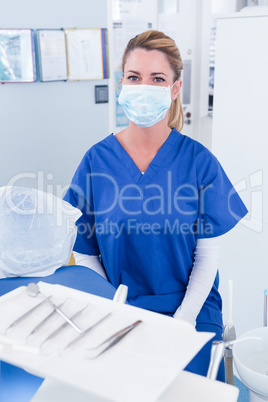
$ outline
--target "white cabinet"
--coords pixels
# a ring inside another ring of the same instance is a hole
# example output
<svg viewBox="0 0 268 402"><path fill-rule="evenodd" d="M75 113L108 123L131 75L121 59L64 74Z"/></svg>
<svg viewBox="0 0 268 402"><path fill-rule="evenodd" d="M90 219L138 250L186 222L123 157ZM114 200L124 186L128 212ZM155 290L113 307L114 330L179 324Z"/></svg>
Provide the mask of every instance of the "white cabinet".
<svg viewBox="0 0 268 402"><path fill-rule="evenodd" d="M268 287L268 260L267 256L268 244L268 66L268 8L256 8L252 12L245 9L238 13L218 19L217 24L214 104L212 142L212 151L218 157L230 179L236 186L249 211L248 216L223 238L221 261L220 265L221 285L220 289L225 302L224 312L227 312L228 279L234 279L234 319L238 334L255 327L263 326L263 290ZM225 322L227 317L225 313Z"/></svg>

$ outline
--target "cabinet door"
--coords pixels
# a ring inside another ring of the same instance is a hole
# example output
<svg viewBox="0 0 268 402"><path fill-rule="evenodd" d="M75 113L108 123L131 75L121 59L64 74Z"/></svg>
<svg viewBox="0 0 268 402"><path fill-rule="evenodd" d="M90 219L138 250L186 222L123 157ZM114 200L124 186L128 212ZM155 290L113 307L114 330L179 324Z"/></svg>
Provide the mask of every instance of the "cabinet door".
<svg viewBox="0 0 268 402"><path fill-rule="evenodd" d="M227 285L228 279L233 279L235 293L234 310L237 314L236 318L238 330L245 331L250 327L262 326L263 289L268 286L266 249L268 245L268 93L268 15L256 17L250 16L235 18L223 18L218 20L217 28L213 124L212 141L212 151L218 157L230 179L236 186L249 211L248 216L231 231L223 240L221 263L221 285L223 297L227 299ZM238 314L244 310L247 314Z"/></svg>

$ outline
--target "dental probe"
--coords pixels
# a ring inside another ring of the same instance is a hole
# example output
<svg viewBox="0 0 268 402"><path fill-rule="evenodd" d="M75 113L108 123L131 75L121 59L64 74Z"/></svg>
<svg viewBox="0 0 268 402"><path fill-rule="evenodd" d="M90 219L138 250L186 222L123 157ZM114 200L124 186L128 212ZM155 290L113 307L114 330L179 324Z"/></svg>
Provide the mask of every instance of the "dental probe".
<svg viewBox="0 0 268 402"><path fill-rule="evenodd" d="M24 319L26 318L33 312L41 306L46 302L48 301L46 300L44 300L29 310L21 316L14 321L4 330L3 334L6 334L9 329L16 325ZM46 298L49 299L50 299L51 296L50 296Z"/></svg>
<svg viewBox="0 0 268 402"><path fill-rule="evenodd" d="M83 338L90 330L94 328L103 321L111 315L112 313L110 312L104 316L99 320L93 324L80 334L66 345L61 351L62 351L68 348L72 345L74 344Z"/></svg>
<svg viewBox="0 0 268 402"><path fill-rule="evenodd" d="M30 336L31 336L41 328L49 319L50 318L55 314L56 310L54 308L53 311L43 319L40 323L35 326L27 336L25 339L27 341ZM60 304L57 306L58 308L62 307L65 302L64 300L64 302Z"/></svg>

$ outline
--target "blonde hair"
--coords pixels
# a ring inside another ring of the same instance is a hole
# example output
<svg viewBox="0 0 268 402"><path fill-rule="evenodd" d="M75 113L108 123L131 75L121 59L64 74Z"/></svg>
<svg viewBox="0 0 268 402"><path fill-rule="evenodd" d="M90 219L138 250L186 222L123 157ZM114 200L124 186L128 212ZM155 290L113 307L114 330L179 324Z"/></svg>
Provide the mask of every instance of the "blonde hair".
<svg viewBox="0 0 268 402"><path fill-rule="evenodd" d="M174 40L169 37L162 32L154 30L149 30L138 35L129 41L123 55L122 62L122 70L124 73L125 64L127 59L129 55L134 49L139 48L147 50L157 50L162 52L166 56L171 68L174 73L174 82L180 79L183 67L183 63L181 57L180 52L176 45ZM180 132L182 128L184 123L184 118L182 105L179 94L176 99L172 103L169 112L169 116L168 125L171 129L175 127Z"/></svg>

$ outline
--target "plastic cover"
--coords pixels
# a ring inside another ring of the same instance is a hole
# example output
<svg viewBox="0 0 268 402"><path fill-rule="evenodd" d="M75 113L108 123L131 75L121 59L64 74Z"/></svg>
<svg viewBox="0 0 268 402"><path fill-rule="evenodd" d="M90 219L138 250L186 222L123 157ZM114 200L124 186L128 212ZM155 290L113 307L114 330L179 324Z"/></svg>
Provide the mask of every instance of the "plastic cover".
<svg viewBox="0 0 268 402"><path fill-rule="evenodd" d="M81 216L81 211L75 208L68 203L50 193L46 193L39 190L27 188L7 186L0 188L0 278L16 276L44 276L51 275L58 268L68 264L76 237L77 231L75 224L76 220Z"/></svg>
<svg viewBox="0 0 268 402"><path fill-rule="evenodd" d="M0 29L0 82L32 82L36 81L35 49L34 44L34 31L31 29Z"/></svg>

